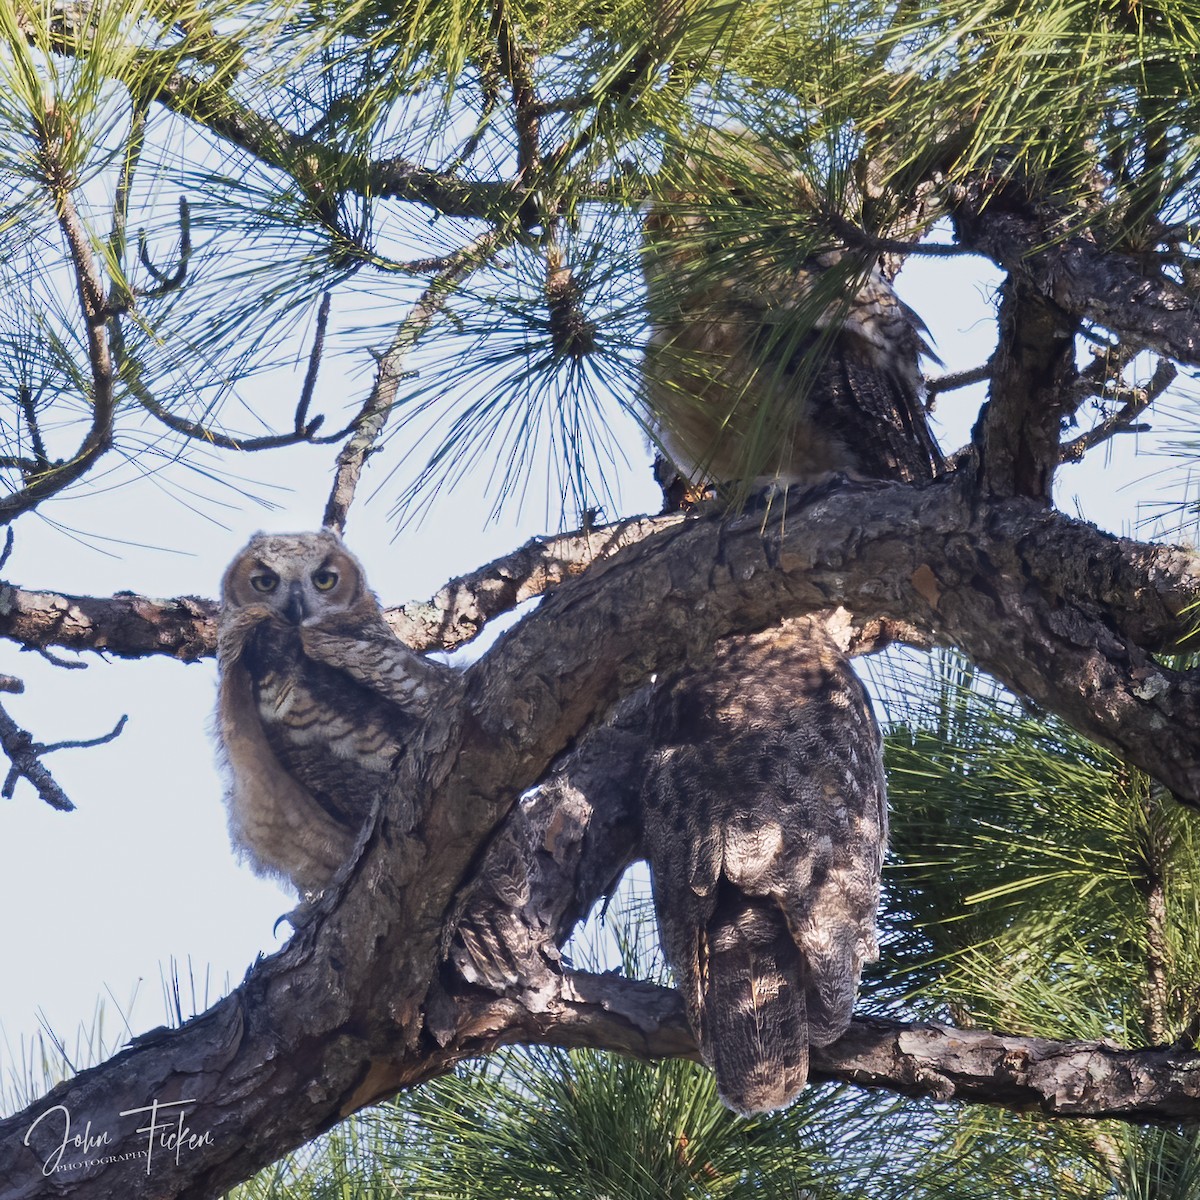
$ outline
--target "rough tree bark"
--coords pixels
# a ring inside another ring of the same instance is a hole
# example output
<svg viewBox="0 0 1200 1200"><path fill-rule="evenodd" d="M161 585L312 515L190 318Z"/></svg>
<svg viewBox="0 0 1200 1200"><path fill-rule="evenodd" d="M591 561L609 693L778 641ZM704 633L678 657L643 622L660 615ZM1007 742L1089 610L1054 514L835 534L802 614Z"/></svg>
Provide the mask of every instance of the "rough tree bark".
<svg viewBox="0 0 1200 1200"><path fill-rule="evenodd" d="M867 651L891 640L950 647L1148 772L1186 803L1200 804L1200 675L1166 668L1153 655L1191 635L1200 561L1191 551L1110 537L1048 508L1062 429L1093 383L1073 366L1074 331L1090 321L1114 332L1126 357L1145 347L1187 366L1200 366L1200 314L1186 289L1092 231L989 177L950 170L967 133L960 128L902 189L922 199L896 229L923 229L926 197L952 218L958 247L987 255L1008 274L987 408L954 473L927 488L846 485L757 513L647 519L536 543L447 587L429 602L392 612L393 626L417 648L459 645L524 598L551 594L468 672L464 705L431 721L335 885L301 916L288 947L254 966L231 995L178 1030L157 1030L0 1124L0 1174L7 1197L211 1197L364 1106L507 1042L585 1045L650 1057L696 1053L675 994L646 983L565 970L556 947L638 850L636 790L646 679L706 653L717 639L819 611L852 649ZM814 1055L814 1075L920 1095L1134 1120L1200 1120L1200 1053L1174 1049L1134 1050L859 1019L840 1042ZM529 77L514 45L505 59L521 141L514 178L477 180L396 157L339 165L339 149L290 130L233 96L227 79L173 66L141 81L146 94L291 179L319 207L324 176L366 193L528 232L545 197L556 203L578 139L541 147ZM0 635L25 645L193 660L212 653L215 606L205 599L80 598L0 586ZM112 353L119 344L119 312L104 310L94 262L64 202L57 211L76 258L96 397L94 429L80 451L82 467L110 446ZM676 18L668 12L654 48L634 58L613 103L628 107L672 52ZM471 921L503 926L511 960L481 964L471 951ZM57 14L55 53L84 52L86 7ZM1149 400L1132 398L1112 424L1075 442L1078 454L1125 427ZM36 503L47 482L0 510L0 517ZM577 194L612 199L602 182ZM312 438L298 411L294 440Z"/></svg>
<svg viewBox="0 0 1200 1200"><path fill-rule="evenodd" d="M693 1052L673 995L640 983L562 972L552 948L635 850L619 785L572 806L542 801L556 831L522 839L556 857L557 869L531 871L531 888L550 878L554 895L531 906L553 916L529 937L544 966L499 995L455 981L444 962L456 921L488 878L481 851L523 792L551 774L548 794L567 795L580 760L560 757L652 674L704 653L716 638L842 604L861 620L880 616L931 641L959 646L973 660L1142 766L1191 803L1200 802L1200 704L1194 677L1158 666L1145 647L1168 644L1187 630L1181 615L1196 592L1200 561L1188 551L1112 538L1030 500L983 501L952 478L921 490L899 485L853 486L790 504L785 514L675 518L563 584L468 671L465 707L429 723L398 786L420 815L414 828L399 828L386 802L337 886L320 899L285 950L255 965L235 993L181 1029L157 1031L0 1125L0 1169L12 1196L211 1196L361 1107L446 1069L463 1056L517 1040L600 1046L648 1056ZM1043 1106L1048 1111L1144 1117L1200 1116L1200 1055L1143 1052L867 1022L820 1059L823 1073L904 1092ZM85 1171L43 1173L61 1145L68 1113L74 1137L88 1120L109 1139ZM844 622L846 638L886 636ZM149 1116L161 1135L148 1162ZM176 1154L179 1113L190 1133ZM598 802L603 823L593 832L589 807ZM150 1102L181 1107L139 1114Z"/></svg>

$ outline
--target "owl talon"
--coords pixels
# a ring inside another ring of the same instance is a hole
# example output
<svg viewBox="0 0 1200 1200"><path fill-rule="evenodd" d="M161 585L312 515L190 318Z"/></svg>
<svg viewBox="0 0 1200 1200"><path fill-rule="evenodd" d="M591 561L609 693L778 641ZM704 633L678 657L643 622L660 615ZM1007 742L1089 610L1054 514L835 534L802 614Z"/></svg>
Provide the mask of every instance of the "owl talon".
<svg viewBox="0 0 1200 1200"><path fill-rule="evenodd" d="M275 935L281 923L287 922L297 934L316 920L321 898L326 894L321 891L304 893L301 902L292 909L280 915L273 924L272 931Z"/></svg>

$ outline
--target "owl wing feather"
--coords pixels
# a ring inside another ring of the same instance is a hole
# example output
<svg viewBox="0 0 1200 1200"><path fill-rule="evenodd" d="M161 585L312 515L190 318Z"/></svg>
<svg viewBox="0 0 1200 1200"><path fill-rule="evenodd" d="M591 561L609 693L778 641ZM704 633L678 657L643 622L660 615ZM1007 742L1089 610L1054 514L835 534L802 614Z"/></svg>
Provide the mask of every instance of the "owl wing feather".
<svg viewBox="0 0 1200 1200"><path fill-rule="evenodd" d="M810 1046L836 1041L850 1021L862 965L877 955L875 920L887 823L881 740L865 693L818 617L717 644L713 661L684 671L659 687L654 750L643 794L644 834L664 949L678 979L700 1047L729 1106L749 1113L790 1101L806 1079ZM645 269L652 328L643 364L650 425L678 472L691 484L817 483L832 472L863 478L930 482L943 464L928 423L919 357L931 354L920 318L902 302L876 265L818 245L819 229L804 217L805 207L824 202L779 153L739 126L709 131L707 150L673 176L684 185L671 200L653 205L645 221Z"/></svg>
<svg viewBox="0 0 1200 1200"><path fill-rule="evenodd" d="M741 261L716 239L705 241L706 220L701 214L654 209L646 220L646 276L654 323L645 358L646 390L652 419L663 447L682 473L696 483L702 476L717 482L776 477L808 481L833 470L866 477L929 481L942 467L942 456L928 425L919 357L933 357L923 323L875 267L856 281L842 251L827 251L795 263L758 245Z"/></svg>
<svg viewBox="0 0 1200 1200"><path fill-rule="evenodd" d="M379 623L357 630L345 630L335 622L301 628L301 641L306 655L314 661L333 666L379 697L399 706L411 717L427 716L454 691L459 677L452 669L429 661L406 646L380 617Z"/></svg>
<svg viewBox="0 0 1200 1200"><path fill-rule="evenodd" d="M217 718L221 755L231 780L227 795L231 841L258 874L289 879L303 893L322 889L353 848L354 836L345 824L327 812L306 786L285 768L272 747L259 714L254 685L245 665L236 660L223 664L220 703Z"/></svg>
<svg viewBox="0 0 1200 1200"><path fill-rule="evenodd" d="M653 730L655 744L643 793L645 846L664 949L679 981L702 1055L713 1068L723 1100L740 1112L766 1111L787 1103L806 1082L809 1046L836 1041L850 1021L862 965L877 955L875 924L882 854L886 839L886 807L879 734L865 691L817 619L804 618L747 638L729 639L717 646L714 661L667 681Z"/></svg>

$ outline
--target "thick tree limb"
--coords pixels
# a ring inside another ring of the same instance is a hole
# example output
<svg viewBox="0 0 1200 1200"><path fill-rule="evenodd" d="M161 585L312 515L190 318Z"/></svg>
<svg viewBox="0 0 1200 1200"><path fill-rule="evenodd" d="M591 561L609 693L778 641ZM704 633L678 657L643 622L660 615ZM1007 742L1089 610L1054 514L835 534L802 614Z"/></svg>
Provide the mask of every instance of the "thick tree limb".
<svg viewBox="0 0 1200 1200"><path fill-rule="evenodd" d="M121 592L112 597L90 597L22 588L0 582L0 636L41 652L52 646L136 659L160 653L188 663L215 655L217 602L194 596L160 599ZM517 550L446 584L431 598L387 610L386 617L397 635L415 650L453 650L475 639L491 620L577 576L592 563L681 519L644 517L586 531L531 539ZM860 634L850 653L868 653L896 641L924 647L930 639L903 622L875 618L857 623Z"/></svg>
<svg viewBox="0 0 1200 1200"><path fill-rule="evenodd" d="M1106 1042L1069 1042L928 1024L910 1024L877 1018L858 1018L836 1044L811 1050L813 1080L844 1080L913 1097L988 1103L1022 1110L1037 1109L1049 1115L1130 1120L1195 1120L1200 1110L1200 1053L1165 1047L1141 1050L1124 1049ZM545 1005L546 1013L531 1012L509 999L461 1006L461 1030L488 1047L513 1041L617 1050L641 1058L698 1057L676 991L610 976L570 975L564 980L563 997Z"/></svg>
<svg viewBox="0 0 1200 1200"><path fill-rule="evenodd" d="M386 616L398 636L416 650L455 649L479 635L488 621L582 573L593 562L682 519L676 517L637 518L586 531L537 538L469 574L447 582L430 600L389 609ZM217 604L194 595L163 600L123 592L111 597L85 597L0 584L0 634L30 649L61 648L98 651L127 659L163 654L188 662L215 655ZM887 634L872 632L872 640L900 640L901 631L892 623Z"/></svg>
<svg viewBox="0 0 1200 1200"><path fill-rule="evenodd" d="M111 597L88 597L26 589L0 583L0 635L31 649L58 647L79 651L90 650L133 659L161 653L188 663L216 654L216 603L196 596L159 599L121 592Z"/></svg>
<svg viewBox="0 0 1200 1200"><path fill-rule="evenodd" d="M974 439L979 451L978 483L984 494L1000 496L1019 495L1050 505L1054 472L1060 461L1059 445L1063 420L1074 414L1075 344L1076 322L1023 282L1008 280L1003 287L999 315L1000 335L997 350L991 361L989 397L976 426Z"/></svg>
<svg viewBox="0 0 1200 1200"><path fill-rule="evenodd" d="M752 512L734 520L658 518L669 528L598 564L520 625L483 663L502 662L515 679L539 666L538 698L512 696L506 719L530 706L543 711L548 678L563 695L554 703L576 723L568 739L651 671L670 668L728 633L753 631L779 618L844 605L863 621L878 617L915 629L918 637L957 647L1004 683L1069 720L1078 730L1125 755L1186 799L1200 799L1200 737L1195 677L1158 667L1144 648L1167 646L1190 632L1184 616L1200 582L1193 553L1110 537L1082 523L1021 500L986 503L971 500L952 481L919 490L896 484L844 489L805 506L801 497L781 523L761 534L762 515ZM121 654L168 652L185 659L199 657L211 644L212 606L184 598L182 614L129 596L103 601L47 596L8 588L0 592L0 634L31 644L102 648ZM534 782L565 742L538 744L542 734L524 739L539 761L522 786ZM629 588L622 597L608 592L617 577ZM450 608L438 606L445 624L457 624ZM499 571L500 588L520 593ZM592 608L596 589L611 598ZM576 648L568 661L557 652L569 644ZM126 623L119 629L108 623L114 613Z"/></svg>
<svg viewBox="0 0 1200 1200"><path fill-rule="evenodd" d="M318 902L287 949L255 966L238 992L181 1030L150 1036L0 1127L0 1170L12 1196L211 1196L360 1107L502 1040L584 1040L589 1026L620 1049L680 1048L677 1023L654 1043L655 1020L610 991L590 1017L586 981L549 975L536 1013L518 996L486 997L466 1027L437 1001L442 950L461 910L462 887L477 871L482 848L522 794L649 674L706 652L715 638L844 601L854 609L908 619L1146 767L1182 796L1200 797L1200 712L1193 677L1162 670L1125 638L1133 631L1174 629L1200 571L1192 555L1113 539L1032 503L969 504L951 482L918 489L897 485L846 488L793 502L785 522L763 529L761 514L679 521L594 567L558 591L466 672L464 707L439 713L421 728L390 797L334 887ZM832 1069L864 1082L941 1095L954 1080L954 1095L1020 1103L1037 1091L1019 1057L1033 1064L1076 1051L979 1034L964 1037L982 1056L964 1062L961 1037L893 1029ZM62 1138L60 1111L26 1137L36 1117L62 1104L77 1124L112 1129L111 1151L145 1146L146 1115L122 1116L155 1103L186 1103L192 1138L146 1191L145 1158L99 1162L80 1172L41 1174ZM1108 1092L1054 1091L1078 1111L1151 1115L1200 1114L1192 1089L1191 1057L1159 1053L1158 1059L1119 1059L1108 1075L1119 1090L1123 1070L1133 1072L1123 1101ZM1089 1046L1069 1070L1100 1070L1106 1050ZM494 1005L505 1006L507 1024L495 1024Z"/></svg>
<svg viewBox="0 0 1200 1200"><path fill-rule="evenodd" d="M473 640L492 619L578 575L595 562L611 557L615 552L683 519L677 515L629 519L589 530L531 539L517 550L443 586L428 602L411 604L387 612L388 621L401 640L418 649L440 648L452 649Z"/></svg>
<svg viewBox="0 0 1200 1200"><path fill-rule="evenodd" d="M1014 277L1022 279L1066 313L1117 332L1123 341L1160 353L1188 365L1200 365L1200 315L1194 299L1184 288L1132 256L1122 255L1081 234L1062 237L1049 219L1032 208L985 195L986 185L982 182L958 189L952 200L952 211L959 242L991 258Z"/></svg>
<svg viewBox="0 0 1200 1200"><path fill-rule="evenodd" d="M198 1068L194 1053L207 1041L214 1070L236 1081L241 1049L264 1033L248 1006L251 979L241 990L181 1030L149 1035L117 1058L57 1089L27 1113L0 1123L0 1162L5 1166L9 1200L71 1196L83 1199L121 1194L163 1198L211 1196L275 1135L271 1099L284 1108L285 1093L270 1094L262 1079L241 1081L241 1107L254 1109L260 1120L246 1125L252 1136L239 1138L233 1112L212 1112L189 1102L186 1067ZM813 1078L847 1080L912 1096L993 1103L1060 1116L1113 1117L1128 1120L1194 1120L1200 1111L1200 1054L1165 1048L1126 1051L1102 1042L1067 1042L866 1018L857 1020L835 1045L813 1052ZM401 1053L390 1059L377 1054L347 1025L336 1054L303 1063L282 1055L268 1070L274 1089L290 1079L324 1110L330 1067L356 1062L365 1094L389 1095L451 1068L457 1060L515 1042L614 1049L645 1059L696 1054L677 993L645 983L579 973L564 977L561 991L532 1011L512 998L461 1000L455 1004L456 1036L448 1047L430 1049L419 1063ZM160 1110L125 1113L120 1085L135 1072L184 1090L156 1096ZM109 1139L89 1153L70 1145L56 1161L69 1118L74 1135L83 1136L83 1121L91 1120L91 1137ZM179 1155L162 1138L177 1133L181 1109L187 1133ZM90 1159L99 1165L90 1170L41 1171L57 1161L68 1167ZM151 1119L159 1127L153 1157L146 1163ZM127 1153L136 1156L124 1162L98 1163ZM294 1032L291 1020L280 1025L279 1034ZM320 1131L320 1122L313 1120L310 1137Z"/></svg>
<svg viewBox="0 0 1200 1200"><path fill-rule="evenodd" d="M1200 798L1200 734L1194 735L1198 694L1195 676L1160 669L1140 647L1184 632L1179 618L1196 590L1198 560L1187 552L1122 541L1028 502L1009 501L991 506L968 503L951 483L915 490L898 484L844 490L788 512L785 523L760 535L761 516L691 521L637 545L551 597L477 666L490 682L498 663L515 680L539 663L542 679L571 680L562 705L585 722L614 701L625 680L672 668L690 654L704 654L716 637L759 629L776 619L837 606L907 621L941 643L955 646L1011 687L1063 716L1085 734L1121 752L1187 799ZM562 637L550 649L548 625L562 634L568 627L584 639L577 653L561 659ZM543 699L509 695L510 713L533 707L532 720L551 711ZM594 592L611 596L613 602L593 609ZM597 644L607 647L603 662L590 652ZM1145 607L1152 594L1157 617Z"/></svg>

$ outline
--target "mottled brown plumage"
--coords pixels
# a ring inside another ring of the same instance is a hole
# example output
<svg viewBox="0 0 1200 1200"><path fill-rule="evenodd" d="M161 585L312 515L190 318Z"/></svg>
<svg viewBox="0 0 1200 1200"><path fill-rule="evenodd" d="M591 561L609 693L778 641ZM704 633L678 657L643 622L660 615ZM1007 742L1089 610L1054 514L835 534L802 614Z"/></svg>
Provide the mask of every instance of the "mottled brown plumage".
<svg viewBox="0 0 1200 1200"><path fill-rule="evenodd" d="M932 479L942 458L926 421L919 356L930 355L923 322L897 295L877 266L833 248L796 260L796 245L762 215L749 222L731 217L729 206L707 209L686 195L673 203L654 206L645 221L645 265L652 325L643 363L649 415L666 455L690 482L768 481L811 482L832 471L871 478ZM806 185L796 176L794 198L799 222L808 202ZM784 165L764 158L761 169L781 175ZM724 139L744 155L743 136Z"/></svg>
<svg viewBox="0 0 1200 1200"><path fill-rule="evenodd" d="M867 696L820 616L719 643L713 658L660 683L653 751L643 795L644 834L663 946L684 995L690 1022L725 1102L740 1112L765 1111L788 1103L806 1083L810 1045L824 1046L839 1037L851 1020L862 964L877 955L875 924L887 824L881 741ZM942 461L924 414L919 356L927 351L919 318L900 301L881 272L828 249L797 261L786 231L729 220L729 201L711 208L682 196L653 208L646 222L646 270L652 326L645 357L646 395L655 436L681 475L693 484L743 482L810 485L836 473L859 477L931 481ZM774 173L773 187L787 186L781 163L749 147L741 131L715 138L751 169ZM796 182L797 221L802 220L807 189Z"/></svg>
<svg viewBox="0 0 1200 1200"><path fill-rule="evenodd" d="M766 1111L788 1103L807 1080L809 1044L826 1045L842 1034L851 1016L862 964L876 957L875 918L887 822L880 739L865 692L819 619L797 619L746 638L728 639L717 646L712 660L666 681L653 728L653 752L643 794L645 841L664 949L675 972L704 1058L714 1070L724 1102L740 1112Z"/></svg>
<svg viewBox="0 0 1200 1200"><path fill-rule="evenodd" d="M457 676L410 651L392 634L357 562L334 532L289 535L257 534L233 561L224 576L218 631L219 694L216 726L229 779L230 837L257 872L287 878L304 894L322 890L348 856L375 802L386 792L415 724L452 693Z"/></svg>

